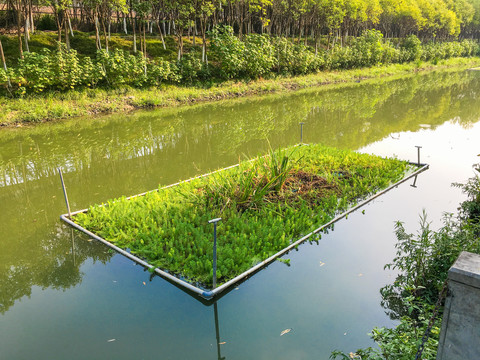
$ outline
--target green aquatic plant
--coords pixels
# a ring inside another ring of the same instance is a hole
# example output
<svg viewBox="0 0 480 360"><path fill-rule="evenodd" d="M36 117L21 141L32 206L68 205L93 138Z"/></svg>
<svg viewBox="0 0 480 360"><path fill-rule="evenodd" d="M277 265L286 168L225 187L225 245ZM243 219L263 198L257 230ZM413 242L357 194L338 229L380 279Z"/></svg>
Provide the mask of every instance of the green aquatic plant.
<svg viewBox="0 0 480 360"><path fill-rule="evenodd" d="M310 145L269 152L265 157L243 162L238 166L217 172L213 174L129 199L124 197L107 202L104 206L93 206L86 212L75 215L73 221L122 248L128 248L134 254L145 259L154 266L207 286L211 284L213 275L212 270L213 234L208 222L211 218L222 217L223 221L218 225L217 278L219 283L225 282L288 246L298 238L333 219L339 212L355 204L359 200L401 179L411 167L405 162L394 159L383 159L376 156L329 148L319 145Z"/></svg>

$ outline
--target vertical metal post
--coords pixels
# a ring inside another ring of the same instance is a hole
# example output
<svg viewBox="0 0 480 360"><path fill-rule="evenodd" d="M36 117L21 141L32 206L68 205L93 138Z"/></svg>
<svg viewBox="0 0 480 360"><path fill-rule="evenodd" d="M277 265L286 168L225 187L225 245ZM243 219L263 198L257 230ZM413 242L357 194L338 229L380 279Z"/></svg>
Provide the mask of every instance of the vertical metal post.
<svg viewBox="0 0 480 360"><path fill-rule="evenodd" d="M214 310L215 328L216 334L217 350L217 354L218 360L224 360L225 358L221 356L221 345L220 341L219 322L218 315L217 302L215 302L214 305Z"/></svg>
<svg viewBox="0 0 480 360"><path fill-rule="evenodd" d="M417 180L417 177L419 176L415 175L413 184L411 185L410 186L414 188L417 188L416 184Z"/></svg>
<svg viewBox="0 0 480 360"><path fill-rule="evenodd" d="M216 247L217 241L217 223L223 219L219 218L216 218L209 221L209 223L214 223L214 235L213 254L213 280L212 289L216 289L216 278L217 258L217 245Z"/></svg>
<svg viewBox="0 0 480 360"><path fill-rule="evenodd" d="M74 232L73 227L71 230L72 252L73 258L73 265L76 266L76 260L75 249Z"/></svg>
<svg viewBox="0 0 480 360"><path fill-rule="evenodd" d="M303 128L304 122L300 122L301 129L299 130L301 130L300 133L300 144L303 144Z"/></svg>
<svg viewBox="0 0 480 360"><path fill-rule="evenodd" d="M71 220L71 214L70 207L66 190L65 186L62 172L61 168L58 168L59 176L60 174L61 183L63 191L66 204L69 217Z"/></svg>
<svg viewBox="0 0 480 360"><path fill-rule="evenodd" d="M418 165L421 165L420 158L420 149L423 147L421 146L415 146L417 149L418 161Z"/></svg>

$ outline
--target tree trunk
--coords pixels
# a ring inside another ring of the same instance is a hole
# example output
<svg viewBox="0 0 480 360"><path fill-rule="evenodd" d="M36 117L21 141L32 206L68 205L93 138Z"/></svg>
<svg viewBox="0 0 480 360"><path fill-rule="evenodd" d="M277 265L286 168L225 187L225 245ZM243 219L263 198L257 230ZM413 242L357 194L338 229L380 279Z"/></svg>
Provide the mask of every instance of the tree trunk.
<svg viewBox="0 0 480 360"><path fill-rule="evenodd" d="M33 7L32 0L29 1L28 15L30 27L30 31L33 35L35 32L35 28L33 14Z"/></svg>
<svg viewBox="0 0 480 360"><path fill-rule="evenodd" d="M147 55L147 51L146 36L146 28L147 24L146 21L144 21L143 26L143 52L145 59Z"/></svg>
<svg viewBox="0 0 480 360"><path fill-rule="evenodd" d="M164 50L166 50L166 47L163 34L162 33L162 32L159 22L157 22L157 25L160 36Z"/></svg>
<svg viewBox="0 0 480 360"><path fill-rule="evenodd" d="M69 52L70 48L70 44L69 33L69 29L68 29L66 24L65 24L67 21L65 17L64 18L64 25L65 37L65 41L66 47Z"/></svg>
<svg viewBox="0 0 480 360"><path fill-rule="evenodd" d="M102 49L101 44L99 29L99 23L97 9L95 9L94 18L95 27L96 39L96 46L97 50L101 50Z"/></svg>
<svg viewBox="0 0 480 360"><path fill-rule="evenodd" d="M105 43L105 49L107 52L108 54L109 49L108 38L108 34L106 30L105 21L105 20L102 16L102 20L101 23L103 31Z"/></svg>
<svg viewBox="0 0 480 360"><path fill-rule="evenodd" d="M21 24L21 8L22 8L21 4L21 0L18 0L17 5L17 30L18 42L20 58L23 59L23 47L22 43Z"/></svg>
<svg viewBox="0 0 480 360"><path fill-rule="evenodd" d="M132 11L130 12L131 16L132 25L133 33L133 50L135 54L137 51L136 34L136 18L133 17L133 13Z"/></svg>

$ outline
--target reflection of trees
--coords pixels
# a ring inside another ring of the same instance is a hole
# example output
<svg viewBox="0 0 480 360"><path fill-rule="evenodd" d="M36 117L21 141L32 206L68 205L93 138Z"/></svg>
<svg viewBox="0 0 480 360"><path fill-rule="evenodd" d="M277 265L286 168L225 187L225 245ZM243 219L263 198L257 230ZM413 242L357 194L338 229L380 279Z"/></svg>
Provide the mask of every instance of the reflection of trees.
<svg viewBox="0 0 480 360"><path fill-rule="evenodd" d="M0 288L2 289L0 297L0 313L5 313L18 300L25 296L30 296L34 285L43 289L52 288L59 290L64 290L81 283L82 275L79 268L88 258L104 262L108 261L112 255L100 243L88 242L84 239L72 242L67 240L79 235L73 232L68 227L58 224L53 233L47 234L40 239L36 238L34 249L30 240L29 243L30 249L20 248L20 252L1 254L12 261L6 262L2 260L0 270Z"/></svg>
<svg viewBox="0 0 480 360"><path fill-rule="evenodd" d="M22 183L26 179L31 180L54 176L57 167L62 166L66 172L88 170L97 165L101 167L115 166L116 162L148 157L160 153L162 157L178 156L179 151L193 155L189 162L203 163L199 150L207 148L210 153L228 156L237 155L249 143L273 139L281 145L298 141L298 123L305 120L308 138L334 146L357 148L382 138L393 132L417 130L420 124L427 122L433 126L457 117L463 123L477 122L476 88L479 82L475 72L443 72L397 80L382 80L363 84L345 85L332 88L317 88L281 96L271 96L183 108L138 113L131 116L112 116L116 121L100 119L39 127L19 132L12 131L0 135L0 139L4 144L0 152L0 186Z"/></svg>
<svg viewBox="0 0 480 360"><path fill-rule="evenodd" d="M83 239L72 244L72 232L70 228L59 223L58 218L59 211L55 200L51 195L51 189L53 182L48 179L39 183L31 182L0 189L0 202L1 206L0 221L2 225L2 240L0 246L0 313L4 313L18 300L25 296L30 296L34 285L42 288L67 289L80 283L82 277L79 268L87 259L91 258L95 261L105 262L112 256L101 245L94 242L88 242Z"/></svg>

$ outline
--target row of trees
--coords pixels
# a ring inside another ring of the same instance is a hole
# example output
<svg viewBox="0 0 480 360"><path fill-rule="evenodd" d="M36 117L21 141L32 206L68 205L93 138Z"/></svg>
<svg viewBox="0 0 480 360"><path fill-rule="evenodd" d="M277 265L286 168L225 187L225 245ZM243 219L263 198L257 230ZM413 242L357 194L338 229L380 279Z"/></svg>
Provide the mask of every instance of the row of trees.
<svg viewBox="0 0 480 360"><path fill-rule="evenodd" d="M165 35L176 35L179 59L184 51L183 40L186 35L194 35L202 37L202 61L207 61L206 36L208 30L218 24L225 24L234 28L240 39L247 33L265 33L278 36L293 37L298 41L313 41L316 48L320 45L323 35L326 39L325 45L330 46L337 42L343 44L347 37L360 35L364 30L374 28L380 30L386 38L403 37L412 34L428 40L461 37L480 37L480 0L6 0L0 7L3 12L3 26L16 26L19 50L22 57L24 49L28 51L29 34L35 31L35 25L39 20L38 11L49 12L55 20L59 41L64 41L69 48L69 37L74 35L73 28L95 31L97 48L108 50L110 31L133 33L133 50L146 52L145 33L155 33L160 37L165 48Z"/></svg>
<svg viewBox="0 0 480 360"><path fill-rule="evenodd" d="M435 62L452 57L466 57L479 54L479 44L472 40L445 42L431 42L424 44L414 35L410 35L395 45L389 40L383 39L382 33L377 30L366 30L363 35L351 39L348 46L335 45L331 50L320 50L316 55L311 48L301 43L297 44L283 37L271 36L267 34L247 34L241 42L229 26L217 26L211 32L209 52L214 60L209 64L202 62L197 52L189 52L179 60L168 61L162 58L147 58L139 51L136 56L119 48L110 51L98 50L95 57L79 56L75 49L68 50L65 44L60 44L54 52L44 48L41 52L26 52L23 59L6 70L0 68L0 95L21 96L31 93L38 93L51 90L56 91L97 87L110 88L159 86L163 83L184 84L206 83L231 79L256 79L260 77L266 78L279 75L302 75L326 70L347 69L374 66L380 64L386 64L429 61Z"/></svg>

